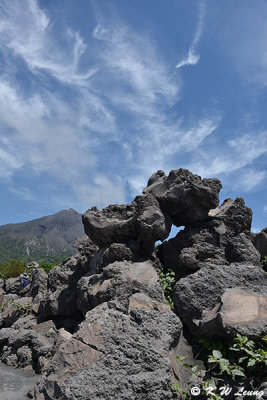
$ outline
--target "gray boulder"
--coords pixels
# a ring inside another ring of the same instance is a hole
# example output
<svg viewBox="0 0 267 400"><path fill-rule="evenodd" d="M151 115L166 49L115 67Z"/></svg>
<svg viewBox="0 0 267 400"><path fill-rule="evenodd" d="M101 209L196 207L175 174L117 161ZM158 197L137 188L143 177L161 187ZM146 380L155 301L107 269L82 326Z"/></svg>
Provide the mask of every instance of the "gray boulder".
<svg viewBox="0 0 267 400"><path fill-rule="evenodd" d="M81 259L79 255L75 255L65 261L60 265L54 268L51 271L48 277L48 283L47 285L48 289L40 303L40 306L38 312L43 320L53 317L69 317L76 314L78 310L77 307L77 298L76 293L77 287L77 283L84 273L81 263L82 263Z"/></svg>
<svg viewBox="0 0 267 400"><path fill-rule="evenodd" d="M242 197L238 197L234 200L230 198L225 200L222 205L214 209L210 210L209 215L214 219L223 222L227 228L227 230L231 232L232 236L246 231L250 231L251 227L252 218L252 214L253 214L251 209L245 205L244 199Z"/></svg>
<svg viewBox="0 0 267 400"><path fill-rule="evenodd" d="M267 329L267 297L244 289L235 288L233 289L226 289L222 295L218 304L210 311L204 315L202 320L200 323L200 329L201 335L210 336L218 335L223 337L228 336L233 337L238 333L247 336L251 338L260 340L266 333Z"/></svg>
<svg viewBox="0 0 267 400"><path fill-rule="evenodd" d="M190 330L193 335L199 334L200 330L201 322L205 315L213 309L220 301L220 299L226 289L237 288L252 291L255 295L262 296L267 296L267 276L261 267L243 263L236 263L228 265L219 265L203 267L197 272L179 280L175 285L174 292L174 302L176 311L183 322Z"/></svg>
<svg viewBox="0 0 267 400"><path fill-rule="evenodd" d="M124 205L111 205L100 211L94 207L84 213L82 217L86 234L100 247L104 247L114 243L126 243L132 240L136 240L141 250L146 254L151 254L154 250L154 245L157 240L164 240L169 234L171 227L171 221L169 216L162 212L156 199L150 193L142 196L137 196L132 203Z"/></svg>
<svg viewBox="0 0 267 400"><path fill-rule="evenodd" d="M27 321L25 317L20 319L12 325L12 328L4 328L0 330L1 361L7 364L7 365L29 369L33 369L37 372L42 372L47 366L55 351L58 338L58 334L55 325L51 320L37 325L29 316ZM61 335L60 340L61 344L64 341Z"/></svg>
<svg viewBox="0 0 267 400"><path fill-rule="evenodd" d="M204 220L208 217L209 210L218 206L219 202L218 194L222 186L218 179L201 179L200 176L192 174L189 170L183 169L171 170L167 177L164 172L160 170L153 174L149 180L147 186L143 191L143 193L150 193L159 201L161 208L171 216L173 224L177 226L187 225Z"/></svg>
<svg viewBox="0 0 267 400"><path fill-rule="evenodd" d="M33 300L35 299L36 302L41 300L43 297L47 289L47 285L48 277L46 273L43 269L36 266L34 266L32 273L32 282L30 288L29 295L32 296Z"/></svg>
<svg viewBox="0 0 267 400"><path fill-rule="evenodd" d="M209 218L205 221L186 228L178 233L175 238L173 238L159 246L157 254L161 261L166 267L171 268L176 272L177 278L185 276L199 269L208 265L226 265L235 262L249 262L256 265L260 265L260 254L252 243L250 231L252 213L250 208L246 207L243 198L237 198L236 200L228 199L218 208L210 211Z"/></svg>
<svg viewBox="0 0 267 400"><path fill-rule="evenodd" d="M96 249L98 248L89 240L86 241L86 246L82 247L84 250L64 261L58 266L52 269L48 277L47 290L44 294L39 306L36 311L40 320L45 320L54 317L61 317L66 318L73 317L75 320L80 318L80 312L77 306L77 284L81 277L87 273L90 269L90 263Z"/></svg>
<svg viewBox="0 0 267 400"><path fill-rule="evenodd" d="M34 398L39 400L43 399L47 400L56 398L81 400L86 399L126 399L130 398L139 399L176 399L176 394L170 389L176 378L173 372L176 365L177 345L182 327L180 320L166 303L155 266L150 259L138 262L126 261L116 261L103 267L97 274L89 272L79 280L77 292L78 298L78 305L85 318L74 334L57 347L51 362L46 368L46 373L37 387L34 394ZM125 254L125 248L119 249Z"/></svg>
<svg viewBox="0 0 267 400"><path fill-rule="evenodd" d="M20 278L18 277L16 278L10 278L6 280L4 286L4 290L6 294L15 294L19 295L21 290L20 282Z"/></svg>
<svg viewBox="0 0 267 400"><path fill-rule="evenodd" d="M120 262L115 262L103 268L102 273L93 275L86 275L81 278L78 284L78 306L84 315L90 310L101 303L109 301L109 302L113 301L114 306L124 311L127 309L130 296L136 292L140 292L144 293L153 299L159 302L164 302L164 294L158 282L158 275L151 260L145 260L147 261L131 263L126 261Z"/></svg>
<svg viewBox="0 0 267 400"><path fill-rule="evenodd" d="M81 255L85 257L92 257L92 256L98 249L98 248L88 236L85 235L75 241L74 243L75 249L76 247L80 254Z"/></svg>
<svg viewBox="0 0 267 400"><path fill-rule="evenodd" d="M32 302L32 298L30 297L23 297L13 300L6 300L3 305L3 309L1 313L1 318L0 327L11 327L21 316L26 315L31 312Z"/></svg>
<svg viewBox="0 0 267 400"><path fill-rule="evenodd" d="M33 398L51 400L56 398L82 400L113 399L124 400L128 399L145 400L159 399L168 400L177 398L171 387L175 379L172 368L172 349L179 337L182 327L178 317L168 308L156 308L152 301L148 299L135 302L128 313L123 313L117 309L109 308L107 303L102 304L87 313L85 321L81 325L79 331L69 340L62 345L55 354L50 365L47 375L37 387Z"/></svg>

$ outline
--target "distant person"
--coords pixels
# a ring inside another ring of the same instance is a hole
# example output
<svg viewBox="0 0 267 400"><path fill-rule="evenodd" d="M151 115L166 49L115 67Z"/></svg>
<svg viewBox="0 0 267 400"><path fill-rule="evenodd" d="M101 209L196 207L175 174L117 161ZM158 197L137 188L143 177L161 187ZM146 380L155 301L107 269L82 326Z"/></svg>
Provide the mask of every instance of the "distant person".
<svg viewBox="0 0 267 400"><path fill-rule="evenodd" d="M28 274L26 273L24 273L20 275L20 282L21 290L23 290L30 282L31 284L31 281Z"/></svg>

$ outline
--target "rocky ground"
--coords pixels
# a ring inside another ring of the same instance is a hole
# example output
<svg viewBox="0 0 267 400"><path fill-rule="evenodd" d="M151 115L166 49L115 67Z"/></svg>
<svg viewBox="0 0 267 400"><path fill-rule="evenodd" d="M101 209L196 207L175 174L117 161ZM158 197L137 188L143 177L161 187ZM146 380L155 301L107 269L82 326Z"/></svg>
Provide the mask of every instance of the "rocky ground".
<svg viewBox="0 0 267 400"><path fill-rule="evenodd" d="M260 263L260 258L266 255L267 240L266 229L256 236L250 232L252 213L241 198L225 200L220 207L218 197L221 186L219 179L203 179L186 170L178 169L166 176L162 170L153 174L141 196L137 196L131 204L111 205L101 210L94 207L84 213L83 220L86 236L76 243L79 253L52 270L48 276L34 264L32 285L21 292L19 279L14 278L0 283L1 290L0 343L2 361L7 365L37 372L41 378L28 395L35 400L90 400L101 399L167 400L184 398L174 387L175 382L181 387L190 388L192 378L177 361L177 356L186 355L194 364L198 364L203 376L207 372L204 363L195 357L194 342L197 337L216 338L226 342L239 333L257 341L267 333L267 276ZM158 274L170 269L175 272L175 283L172 295L174 310L167 304ZM172 224L185 227L175 238L167 240ZM155 244L157 240L164 241L155 253Z"/></svg>
<svg viewBox="0 0 267 400"><path fill-rule="evenodd" d="M36 374L15 369L2 364L0 366L0 386L1 400L23 400L27 399L27 394L28 392L38 380L38 376Z"/></svg>

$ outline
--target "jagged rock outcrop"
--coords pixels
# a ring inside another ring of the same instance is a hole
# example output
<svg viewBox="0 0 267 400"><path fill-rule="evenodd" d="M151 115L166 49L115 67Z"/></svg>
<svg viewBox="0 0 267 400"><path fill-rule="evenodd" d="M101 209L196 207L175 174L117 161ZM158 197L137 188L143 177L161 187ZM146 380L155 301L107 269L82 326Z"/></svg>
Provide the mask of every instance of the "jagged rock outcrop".
<svg viewBox="0 0 267 400"><path fill-rule="evenodd" d="M104 247L114 243L127 243L130 241L136 241L140 249L141 253L149 254L154 251L154 245L157 240L163 240L168 237L171 227L171 220L168 214L161 211L158 201L151 194L146 194L142 196L137 196L132 203L124 205L111 205L100 211L94 207L84 213L82 217L86 234L92 239L97 246Z"/></svg>
<svg viewBox="0 0 267 400"><path fill-rule="evenodd" d="M94 400L99 399L172 400L180 398L171 385L175 382L188 388L193 385L192 374L185 373L177 362L176 357L185 355L200 366L201 377L205 375L205 364L195 360L195 336L218 337L226 341L237 333L259 339L267 330L267 276L261 266L256 236L250 233L252 213L241 198L226 200L218 207L218 195L222 185L218 179L202 179L187 170L179 169L170 172L167 177L162 170L152 175L142 196L137 196L131 204L111 205L101 210L94 207L84 213L83 219L86 235L75 242L79 253L66 260L51 271L48 277L37 266L33 266L32 283L26 294L18 286L19 280L14 279L1 283L0 298L2 309L0 317L0 358L6 364L34 370L41 374L40 381L30 393L34 400ZM176 281L173 293L175 311L167 305L159 276L160 269L173 268ZM186 226L176 237L165 242L155 251L155 241L167 238L172 224Z"/></svg>
<svg viewBox="0 0 267 400"><path fill-rule="evenodd" d="M171 350L177 343L182 326L180 320L165 303L161 288L156 281L157 277L156 271L152 272L153 265L147 270L135 272L133 267L130 271L127 264L120 263L118 267L125 276L121 283L121 289L122 295L100 304L87 313L84 321L71 339L60 347L54 356L49 368L49 372L36 389L35 398L40 399L68 398L72 399L126 399L130 398L143 399L173 399L177 397L171 388L174 378L172 371L172 365L175 361ZM128 273L133 281L140 282L140 287L136 284L135 290L129 290L130 283L127 279ZM149 281L153 272L152 282Z"/></svg>
<svg viewBox="0 0 267 400"><path fill-rule="evenodd" d="M250 231L252 215L251 209L245 206L244 200L239 197L235 200L231 199L226 199L222 205L210 211L208 219L204 222L188 226L177 234L176 237L165 242L158 248L158 256L165 267L175 270L177 277L183 277L199 269L208 265L227 265L233 262L249 262L255 265L260 265L260 254L252 243Z"/></svg>
<svg viewBox="0 0 267 400"><path fill-rule="evenodd" d="M47 285L47 290L40 304L38 311L40 320L45 320L49 318L56 317L67 318L73 316L79 318L80 314L77 304L77 283L82 276L88 272L91 259L97 248L88 238L84 243L83 252L71 257L52 270L49 275Z"/></svg>
<svg viewBox="0 0 267 400"><path fill-rule="evenodd" d="M32 321L31 325L29 325L27 330L24 324L25 320L25 317L21 324L13 325L12 328L4 328L0 330L0 344L2 347L1 360L10 366L16 367L20 364L20 367L28 370L34 368L36 372L42 372L47 366L55 351L56 347L57 337L58 337L56 327L52 321L48 321L37 325Z"/></svg>
<svg viewBox="0 0 267 400"><path fill-rule="evenodd" d="M164 172L160 170L153 174L150 178L148 182L147 188L144 189L143 193L150 193L159 201L161 208L167 212L171 216L173 224L177 226L182 226L189 225L195 222L203 221L207 218L209 210L218 206L219 202L219 192L222 186L220 181L217 179L201 179L201 177L193 174L189 171L185 169L171 170L167 177Z"/></svg>

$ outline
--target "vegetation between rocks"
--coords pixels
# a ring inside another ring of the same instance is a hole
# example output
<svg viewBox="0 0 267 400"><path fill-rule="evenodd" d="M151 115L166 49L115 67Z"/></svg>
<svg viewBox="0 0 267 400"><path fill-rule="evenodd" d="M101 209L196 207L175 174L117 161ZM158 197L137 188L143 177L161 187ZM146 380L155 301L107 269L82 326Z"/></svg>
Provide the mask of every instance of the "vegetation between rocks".
<svg viewBox="0 0 267 400"><path fill-rule="evenodd" d="M169 269L165 272L162 270L160 271L159 276L160 280L160 284L162 288L163 289L167 304L172 308L174 308L173 297L173 290L175 282L175 273L173 270Z"/></svg>
<svg viewBox="0 0 267 400"><path fill-rule="evenodd" d="M210 400L216 399L217 400L223 399L222 394L227 394L220 388L225 387L233 388L234 387L248 387L250 390L257 391L266 374L267 360L267 336L265 336L259 341L255 342L247 337L237 334L229 347L218 341L211 341L205 338L199 338L199 343L201 346L198 356L205 351L205 363L207 368L207 372L199 370L199 366L190 364L185 361L186 356L179 356L176 358L179 364L191 372L194 383L201 390L202 398ZM191 398L189 392L184 388L180 387L178 383L173 384L173 390L177 391L181 396L183 400Z"/></svg>
<svg viewBox="0 0 267 400"><path fill-rule="evenodd" d="M0 264L0 278L3 279L8 279L14 277L16 277L25 272L26 268L26 262L19 259L17 260L13 259L9 262L8 262Z"/></svg>
<svg viewBox="0 0 267 400"><path fill-rule="evenodd" d="M26 272L30 274L32 269L28 268L27 269L27 265L26 261L22 261L21 259L12 259L11 261L0 264L0 279L4 279L15 278L19 276L26 271ZM53 263L46 261L39 263L39 267L43 269L47 274L57 265L59 265L58 261Z"/></svg>
<svg viewBox="0 0 267 400"><path fill-rule="evenodd" d="M6 300L0 307L0 312L1 312L5 309L10 307L15 308L19 311L21 315L30 313L32 309L32 301L29 301L25 303L19 303L14 300L10 299L8 300Z"/></svg>

